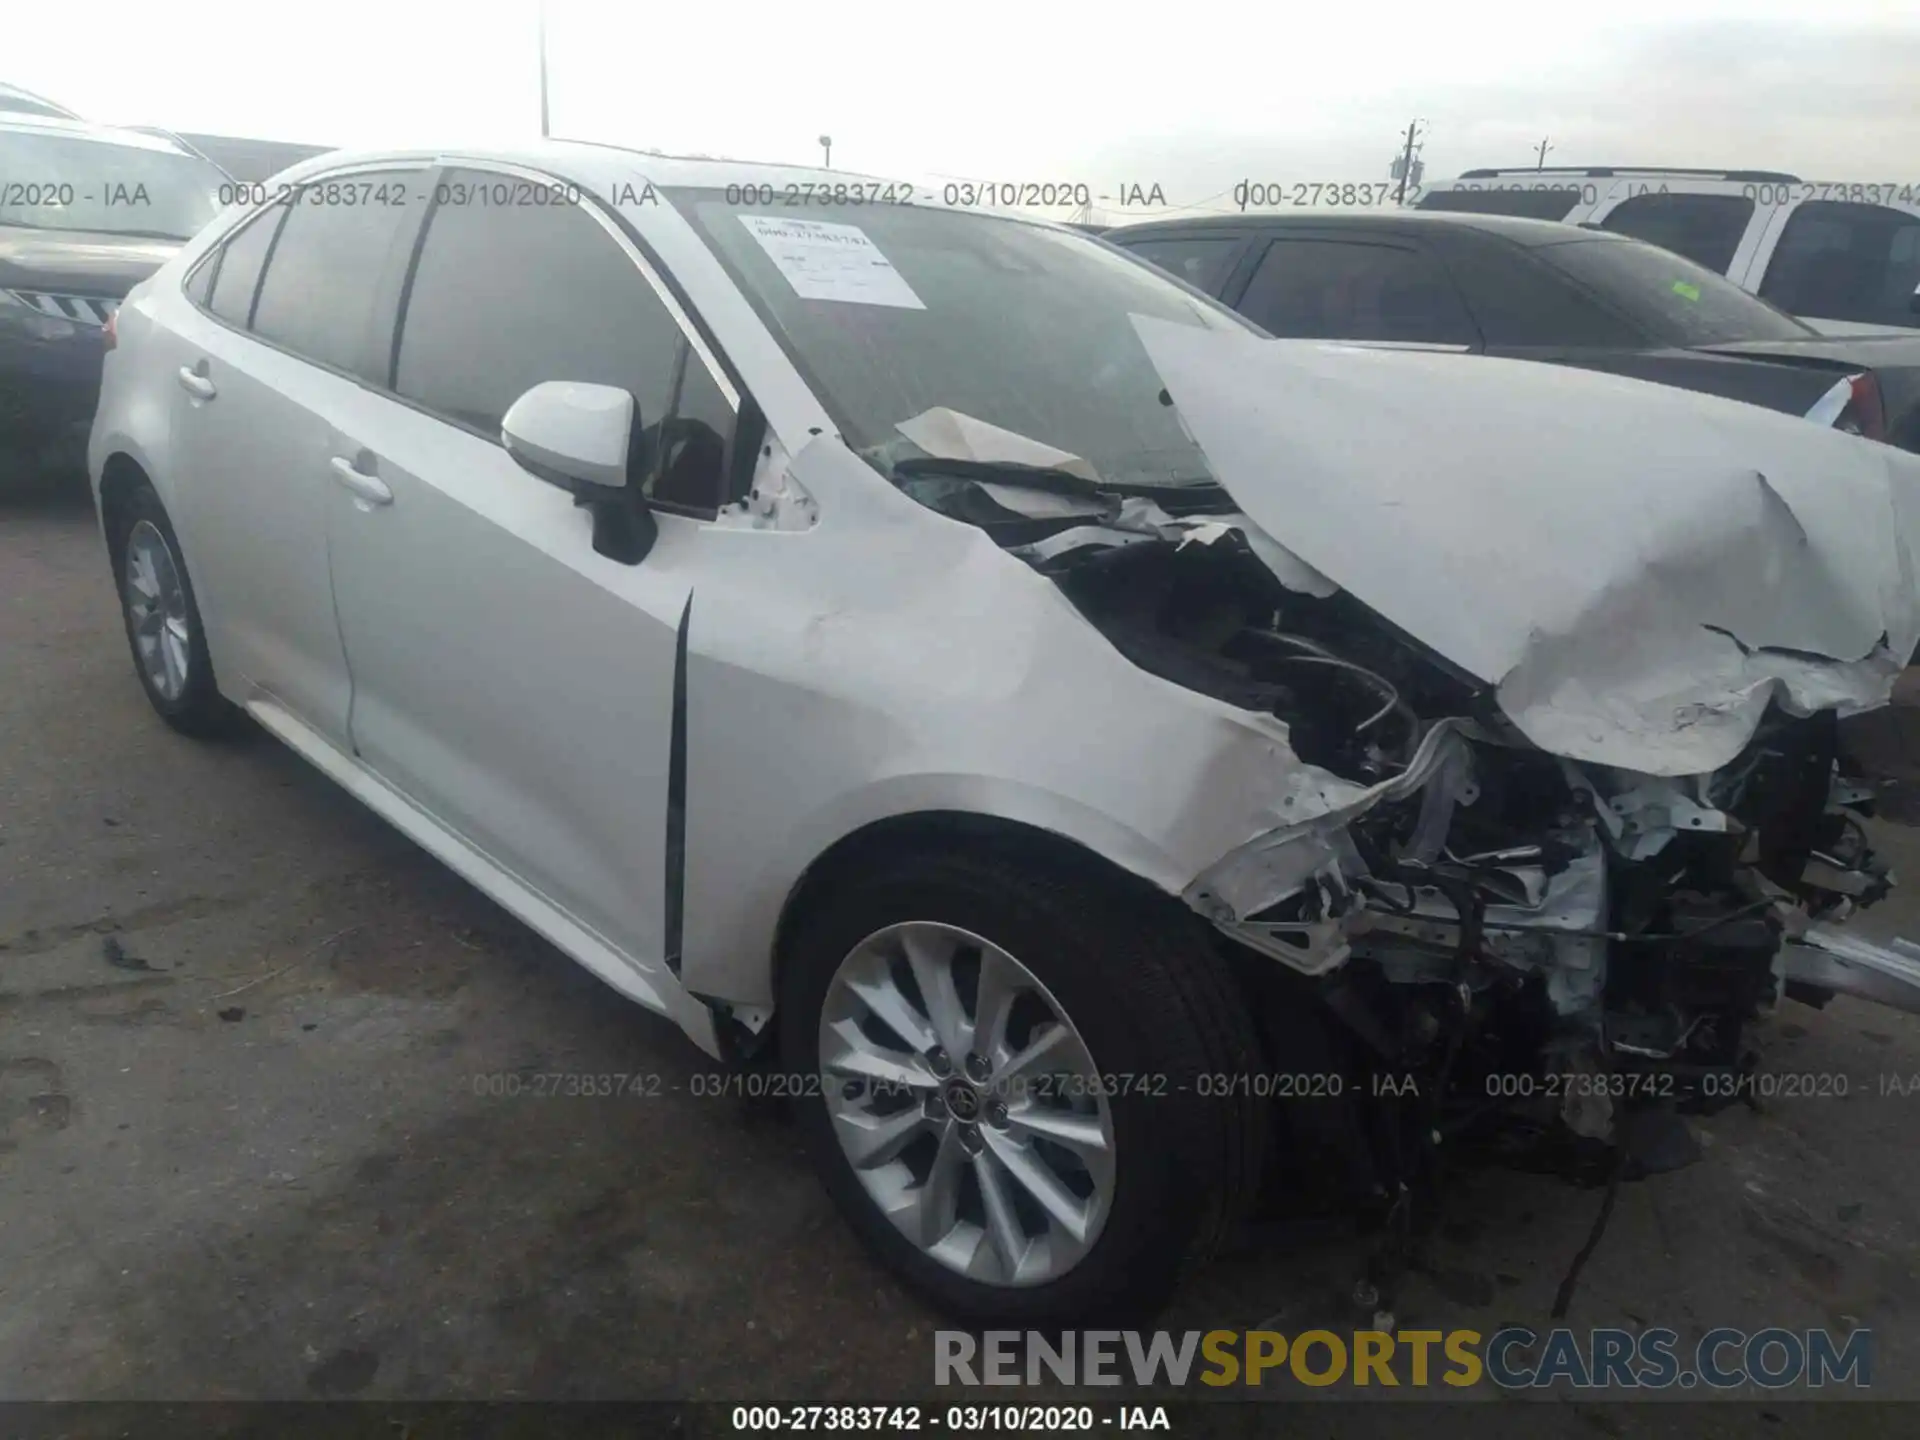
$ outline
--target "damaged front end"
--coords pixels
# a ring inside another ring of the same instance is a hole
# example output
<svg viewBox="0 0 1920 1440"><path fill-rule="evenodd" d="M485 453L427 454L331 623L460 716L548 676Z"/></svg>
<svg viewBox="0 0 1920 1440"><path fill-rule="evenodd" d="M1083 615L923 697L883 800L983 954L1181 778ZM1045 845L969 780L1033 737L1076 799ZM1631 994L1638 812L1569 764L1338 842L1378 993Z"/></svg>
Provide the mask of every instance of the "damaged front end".
<svg viewBox="0 0 1920 1440"><path fill-rule="evenodd" d="M1484 1099L1553 1099L1568 1131L1603 1142L1615 1138L1619 1099L1728 1093L1745 1057L1741 1030L1786 994L1823 998L1789 971L1788 950L1818 944L1833 923L1886 895L1890 882L1858 824L1871 792L1843 778L1835 716L1769 714L1737 761L1705 777L1654 777L1547 755L1501 716L1495 696L1343 594L1316 596L1286 590L1237 531L1200 545L1182 537L1029 556L1130 659L1171 681L1286 721L1295 752L1326 776L1308 817L1250 841L1195 878L1185 898L1224 934L1294 976L1289 1004L1309 989L1359 1045L1366 1090L1383 1074L1485 1111ZM1601 1073L1623 1078L1570 1085L1558 1077Z"/></svg>
<svg viewBox="0 0 1920 1440"><path fill-rule="evenodd" d="M1287 1110L1292 1164L1375 1201L1390 1239L1373 1278L1388 1295L1417 1209L1447 1154L1467 1149L1597 1182L1672 1168L1693 1158L1693 1140L1676 1113L1752 1095L1747 1028L1788 996L1821 1005L1839 990L1920 1011L1920 947L1877 947L1837 927L1891 886L1859 823L1872 804L1840 753L1838 713L1867 707L1911 643L1890 625L1861 661L1748 645L1688 612L1729 603L1695 574L1643 560L1655 601L1603 569L1581 578L1593 595L1559 633L1503 622L1512 640L1457 613L1430 627L1416 622L1388 581L1344 588L1356 532L1301 550L1270 493L1249 517L1252 483L1219 462L1236 438L1193 427L1222 485L1104 488L1079 461L975 424L964 446L918 425L919 458L887 457L896 483L929 507L979 526L1057 585L1084 617L1137 666L1185 688L1283 722L1302 777L1280 804L1290 820L1255 836L1196 875L1183 896L1230 943L1266 1034L1274 1097L1315 1097ZM1762 476L1758 525L1806 527ZM1687 542L1721 565L1735 542L1710 530ZM1771 583L1804 558L1784 541ZM1156 352L1169 383L1194 380ZM1703 754L1719 761L1698 774L1684 768ZM1644 754L1645 770L1610 762Z"/></svg>

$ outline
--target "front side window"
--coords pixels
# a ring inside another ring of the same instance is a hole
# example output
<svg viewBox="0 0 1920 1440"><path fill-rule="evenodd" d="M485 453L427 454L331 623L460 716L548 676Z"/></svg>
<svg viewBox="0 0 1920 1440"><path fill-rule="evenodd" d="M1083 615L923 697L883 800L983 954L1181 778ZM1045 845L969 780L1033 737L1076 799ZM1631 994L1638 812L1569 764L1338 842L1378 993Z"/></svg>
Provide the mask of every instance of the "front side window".
<svg viewBox="0 0 1920 1440"><path fill-rule="evenodd" d="M257 335L305 357L376 382L384 382L384 362L389 348L374 334L379 290L397 249L412 233L409 220L413 212L407 203L333 204L318 181L292 204L270 255L254 307L252 328ZM389 194L406 192L405 182L392 174L355 174L352 188L394 182Z"/></svg>
<svg viewBox="0 0 1920 1440"><path fill-rule="evenodd" d="M1241 242L1236 237L1205 237L1195 236L1128 241L1120 237L1109 237L1122 247L1210 295L1218 295Z"/></svg>
<svg viewBox="0 0 1920 1440"><path fill-rule="evenodd" d="M1760 288L1760 295L1793 314L1907 327L1920 326L1920 316L1912 308L1920 281L1920 216L1879 205L1812 201L1801 204L1788 220Z"/></svg>
<svg viewBox="0 0 1920 1440"><path fill-rule="evenodd" d="M239 328L249 328L262 269L287 207L278 204L252 219L226 242L219 257L208 264L217 265L207 306L216 316Z"/></svg>
<svg viewBox="0 0 1920 1440"><path fill-rule="evenodd" d="M199 158L172 151L111 143L72 135L0 130L0 175L7 182L0 197L0 225L63 231L78 231L175 240L189 239L222 211L219 190L228 178L216 167Z"/></svg>
<svg viewBox="0 0 1920 1440"><path fill-rule="evenodd" d="M1651 193L1631 197L1614 208L1601 222L1601 228L1671 250L1717 273L1724 274L1729 268L1754 211L1753 201L1742 196L1697 194Z"/></svg>
<svg viewBox="0 0 1920 1440"><path fill-rule="evenodd" d="M575 205L505 206L452 203L454 197L483 193L488 176L451 171L438 190L447 201L434 208L417 262L400 330L394 386L399 394L496 439L506 411L520 395L542 381L574 381L616 386L634 395L644 426L656 427L672 408L682 337L676 322L624 251L592 215Z"/></svg>
<svg viewBox="0 0 1920 1440"><path fill-rule="evenodd" d="M1466 345L1478 344L1479 335L1461 299L1439 263L1421 252L1385 245L1320 239L1274 240L1263 257L1240 302L1241 311L1275 336L1305 338Z"/></svg>
<svg viewBox="0 0 1920 1440"><path fill-rule="evenodd" d="M1723 276L1669 250L1631 240L1588 233L1571 240L1533 247L1530 254L1594 293L1642 330L1650 344L1684 346L1737 342L1805 339L1811 332L1799 322L1733 284Z"/></svg>
<svg viewBox="0 0 1920 1440"><path fill-rule="evenodd" d="M1245 331L1233 314L1083 235L992 215L904 205L824 205L797 212L772 203L731 202L717 189L676 189L667 195L701 234L839 426L844 439L884 473L912 453L897 426L943 407L1086 459L1107 482L1167 485L1211 480L1203 458L1160 395L1164 386L1132 324L1134 314L1212 329Z"/></svg>

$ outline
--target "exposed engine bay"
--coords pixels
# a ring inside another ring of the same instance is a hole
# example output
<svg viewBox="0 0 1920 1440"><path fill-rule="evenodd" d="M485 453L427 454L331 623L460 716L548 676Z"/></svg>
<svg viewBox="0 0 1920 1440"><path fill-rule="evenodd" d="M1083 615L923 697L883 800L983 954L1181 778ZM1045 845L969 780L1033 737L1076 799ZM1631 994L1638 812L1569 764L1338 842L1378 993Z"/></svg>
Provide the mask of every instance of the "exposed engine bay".
<svg viewBox="0 0 1920 1440"><path fill-rule="evenodd" d="M1377 1203L1390 1240L1377 1276L1388 1293L1423 1191L1438 1171L1438 1153L1471 1146L1596 1183L1673 1168L1694 1158L1693 1141L1675 1112L1749 1097L1746 1028L1788 996L1821 1006L1840 988L1916 1009L1920 955L1865 946L1866 984L1797 976L1792 956L1817 954L1807 973L1835 980L1827 927L1883 897L1892 883L1861 828L1873 791L1848 777L1833 710L1798 716L1771 706L1734 762L1700 776L1656 776L1550 754L1518 731L1496 692L1282 549L1215 486L1124 490L1031 462L889 457L896 484L933 509L978 526L1050 579L1113 645L1143 670L1231 705L1280 719L1298 758L1371 798L1278 841L1310 840L1283 891L1252 910L1229 860L1185 898L1238 947L1277 1068L1341 1075L1340 1102L1301 1107L1293 1147ZM1260 856L1260 881L1288 873Z"/></svg>
<svg viewBox="0 0 1920 1440"><path fill-rule="evenodd" d="M1438 721L1452 721L1443 758L1415 793L1374 806L1343 827L1337 863L1267 910L1222 927L1322 988L1383 1066L1418 1074L1444 1063L1465 1080L1477 1061L1492 1074L1528 1068L1662 1070L1686 1080L1741 1063L1741 1026L1785 994L1782 940L1882 897L1890 884L1857 823L1871 793L1841 777L1836 718L1771 715L1736 765L1690 782L1639 776L1546 755L1512 732L1485 691L1342 593L1317 598L1281 587L1237 532L1210 542L1081 547L1036 562L1129 659L1166 679L1285 721L1302 760L1367 786L1402 772ZM1605 1094L1567 1098L1566 1119L1579 1134L1611 1136Z"/></svg>

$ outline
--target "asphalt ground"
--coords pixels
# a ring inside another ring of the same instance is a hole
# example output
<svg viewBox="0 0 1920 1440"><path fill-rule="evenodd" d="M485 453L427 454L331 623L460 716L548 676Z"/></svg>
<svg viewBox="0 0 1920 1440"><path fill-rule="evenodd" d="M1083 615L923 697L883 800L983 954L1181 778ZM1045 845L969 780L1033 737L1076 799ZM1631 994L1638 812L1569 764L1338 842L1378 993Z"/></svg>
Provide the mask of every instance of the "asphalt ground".
<svg viewBox="0 0 1920 1440"><path fill-rule="evenodd" d="M0 498L0 1400L625 1399L768 1401L957 1398L932 1389L934 1315L904 1294L857 1246L805 1166L795 1130L775 1106L712 1092L719 1071L673 1028L621 999L264 735L216 746L188 742L157 721L136 684L85 490L73 485ZM1567 1324L1873 1329L1875 1398L1920 1397L1919 1022L1842 998L1821 1012L1789 1004L1759 1039L1775 1072L1845 1078L1846 1093L1738 1106L1692 1123L1706 1155L1692 1167L1625 1187ZM1593 1220L1599 1196L1545 1177L1476 1171L1455 1185L1430 1270L1412 1278L1398 1311L1401 1327L1545 1326L1554 1291ZM1171 1329L1306 1328L1352 1285L1362 1251L1337 1225L1277 1229L1190 1278L1161 1323ZM1476 1433L1552 1418L1579 1433L1776 1435L1817 1425L1803 1394L1743 1391L1723 1404L1603 1408L1558 1391L1547 1413L1481 1386ZM533 1094L531 1076L629 1077L623 1095ZM1905 891L1869 914L1864 929L1920 935L1920 909ZM1920 830L1876 825L1897 866L1920 878ZM1260 1433L1326 1432L1323 1410L1288 1405ZM1394 1417L1374 1404L1340 1411L1339 1433L1384 1433ZM1396 1398L1392 1393L1266 1385L1263 1399ZM1911 1433L1895 1412L1860 1408L1846 1433Z"/></svg>

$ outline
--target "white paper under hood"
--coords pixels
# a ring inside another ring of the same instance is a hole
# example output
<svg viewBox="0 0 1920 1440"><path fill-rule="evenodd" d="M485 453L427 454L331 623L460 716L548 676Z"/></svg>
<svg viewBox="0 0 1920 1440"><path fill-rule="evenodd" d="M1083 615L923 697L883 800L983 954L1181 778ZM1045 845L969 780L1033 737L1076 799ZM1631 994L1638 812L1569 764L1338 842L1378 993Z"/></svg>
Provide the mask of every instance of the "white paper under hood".
<svg viewBox="0 0 1920 1440"><path fill-rule="evenodd" d="M1920 552L1920 458L1742 403L1612 376L1530 362L1261 339L1135 316L1135 327L1215 475L1249 517L1305 561L1396 625L1498 690L1500 706L1529 739L1550 753L1657 775L1703 774L1729 762L1745 747L1772 697L1796 714L1880 706L1920 636L1914 557Z"/></svg>

